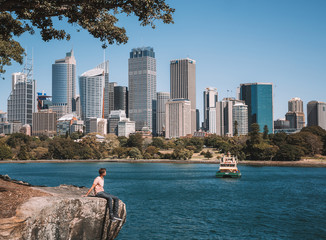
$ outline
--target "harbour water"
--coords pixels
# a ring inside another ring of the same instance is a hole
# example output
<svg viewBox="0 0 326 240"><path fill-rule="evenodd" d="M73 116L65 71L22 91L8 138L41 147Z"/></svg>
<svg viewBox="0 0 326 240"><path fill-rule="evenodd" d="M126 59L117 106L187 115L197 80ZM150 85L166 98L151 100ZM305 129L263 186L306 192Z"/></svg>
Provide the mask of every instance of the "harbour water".
<svg viewBox="0 0 326 240"><path fill-rule="evenodd" d="M109 171L105 181L105 190L121 198L127 204L127 221L119 235L118 239L219 239L326 239L326 168L274 167L262 167L238 166L243 176L239 179L218 179L214 177L218 166L208 164L112 163L35 163L21 164L0 164L0 174L7 174L12 178L26 181L35 185L56 186L62 184L70 184L90 187L97 174L98 168L105 167Z"/></svg>

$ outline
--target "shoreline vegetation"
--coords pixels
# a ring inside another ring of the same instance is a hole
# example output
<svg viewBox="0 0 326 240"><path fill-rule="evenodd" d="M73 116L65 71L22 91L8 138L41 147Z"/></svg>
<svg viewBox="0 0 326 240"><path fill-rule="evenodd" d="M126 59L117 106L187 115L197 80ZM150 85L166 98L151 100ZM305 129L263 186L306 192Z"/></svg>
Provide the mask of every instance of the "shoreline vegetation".
<svg viewBox="0 0 326 240"><path fill-rule="evenodd" d="M56 159L50 160L42 159L44 160L6 160L0 161L0 165L2 163L161 163L184 164L219 164L220 161L215 159L198 159L182 160L160 159L135 159L137 160L131 159L83 159L85 160L70 159L60 160ZM326 167L326 159L304 159L297 161L268 161L246 160L238 161L238 165L259 166L264 166L301 167Z"/></svg>
<svg viewBox="0 0 326 240"><path fill-rule="evenodd" d="M283 133L269 134L266 125L262 134L258 124L252 124L250 133L245 136L226 137L213 134L203 137L187 137L172 139L166 139L162 137L147 138L138 133L129 136L129 138L108 134L100 137L97 133L86 134L77 132L51 138L45 136L33 137L18 133L0 137L0 162L55 162L71 162L76 161L87 162L102 162L106 161L117 162L160 162L183 163L217 163L223 155L229 153L237 157L240 164L267 166L307 166L324 165L326 161L326 130L316 126L303 128L300 132L289 135Z"/></svg>

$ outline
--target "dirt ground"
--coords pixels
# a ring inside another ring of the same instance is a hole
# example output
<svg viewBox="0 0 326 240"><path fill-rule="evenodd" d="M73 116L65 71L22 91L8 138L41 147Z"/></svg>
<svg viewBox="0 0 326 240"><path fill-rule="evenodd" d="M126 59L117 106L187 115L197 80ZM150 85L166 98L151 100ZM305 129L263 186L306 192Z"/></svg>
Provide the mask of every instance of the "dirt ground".
<svg viewBox="0 0 326 240"><path fill-rule="evenodd" d="M14 216L18 207L19 206L25 202L31 197L48 196L49 194L43 192L38 190L33 189L32 187L18 184L1 179L0 180L0 218L9 218Z"/></svg>

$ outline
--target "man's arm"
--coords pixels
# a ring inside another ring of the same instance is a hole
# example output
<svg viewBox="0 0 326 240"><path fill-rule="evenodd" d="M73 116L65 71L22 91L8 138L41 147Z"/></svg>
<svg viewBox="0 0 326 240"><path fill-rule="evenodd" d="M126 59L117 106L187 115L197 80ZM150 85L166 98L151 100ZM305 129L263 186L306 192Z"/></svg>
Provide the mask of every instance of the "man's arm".
<svg viewBox="0 0 326 240"><path fill-rule="evenodd" d="M87 197L94 188L95 188L96 184L93 184L92 186L86 194L87 195L83 195L83 197Z"/></svg>

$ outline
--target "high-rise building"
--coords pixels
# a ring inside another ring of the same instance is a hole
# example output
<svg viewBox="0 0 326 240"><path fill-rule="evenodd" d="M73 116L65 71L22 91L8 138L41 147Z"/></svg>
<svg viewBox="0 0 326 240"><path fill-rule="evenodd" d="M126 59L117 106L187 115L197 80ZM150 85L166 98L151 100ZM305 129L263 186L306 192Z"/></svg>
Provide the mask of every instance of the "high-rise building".
<svg viewBox="0 0 326 240"><path fill-rule="evenodd" d="M105 81L103 73L103 69L97 68L88 71L82 74L79 78L80 96L81 114L84 121L88 118L103 118L104 96L104 87Z"/></svg>
<svg viewBox="0 0 326 240"><path fill-rule="evenodd" d="M110 133L118 135L118 123L123 120L126 119L126 114L124 110L112 110L109 116L108 123L108 133Z"/></svg>
<svg viewBox="0 0 326 240"><path fill-rule="evenodd" d="M152 107L153 102L156 98L156 64L155 53L152 47L145 47L143 48L135 48L131 50L130 55L128 62L129 90L129 105L128 103L129 111L128 117L129 116L131 120L136 122L136 130L141 130L145 127L147 127L152 131L153 123L152 125L153 115L152 117L153 105Z"/></svg>
<svg viewBox="0 0 326 240"><path fill-rule="evenodd" d="M7 120L7 113L0 110L0 122L6 122Z"/></svg>
<svg viewBox="0 0 326 240"><path fill-rule="evenodd" d="M247 135L248 133L248 106L243 103L239 102L236 102L233 106L232 111L233 111L232 115L233 119L232 118L233 128L233 134L234 136L237 128L237 134L238 136L243 135Z"/></svg>
<svg viewBox="0 0 326 240"><path fill-rule="evenodd" d="M218 100L218 93L216 88L209 87L205 89L204 93L203 91L204 113L204 119L203 126L205 131L212 133L216 133L216 103Z"/></svg>
<svg viewBox="0 0 326 240"><path fill-rule="evenodd" d="M189 99L191 103L191 133L193 134L196 130L196 72L196 61L188 58L184 59L174 60L170 61L170 95L171 99Z"/></svg>
<svg viewBox="0 0 326 240"><path fill-rule="evenodd" d="M225 98L221 101L217 102L216 107L216 133L217 135L226 136L233 136L234 134L235 125L235 121L240 121L241 123L237 122L238 126L238 135L245 135L247 130L243 127L243 123L248 125L248 121L246 121L245 113L247 106L248 105L244 105L244 107L239 109L238 104L244 104L244 101L233 99L235 98ZM243 133L239 134L239 124L241 124L241 130ZM234 110L234 105L237 105L235 109ZM248 117L248 111L247 113L247 119ZM233 118L236 117L235 119Z"/></svg>
<svg viewBox="0 0 326 240"><path fill-rule="evenodd" d="M108 119L110 112L110 90L111 86L109 84L109 62L110 61L106 60L102 63L100 64L95 68L101 69L103 70L104 82L104 118Z"/></svg>
<svg viewBox="0 0 326 240"><path fill-rule="evenodd" d="M57 112L59 118L64 114L73 112L73 106L76 95L76 62L75 58L73 54L73 50L69 51L71 52L66 53L66 57L62 59L56 60L54 64L52 64L52 102L55 107L51 109Z"/></svg>
<svg viewBox="0 0 326 240"><path fill-rule="evenodd" d="M166 92L159 92L157 93L156 112L156 135L159 136L165 136L166 122L166 106L165 106L167 102L170 98L170 93Z"/></svg>
<svg viewBox="0 0 326 240"><path fill-rule="evenodd" d="M8 99L8 122L20 121L23 125L27 124L32 125L32 120L33 114L36 110L36 81L28 78L27 74L19 72L20 73L12 73L12 90Z"/></svg>
<svg viewBox="0 0 326 240"><path fill-rule="evenodd" d="M288 101L288 112L303 112L303 101L299 98L295 97L297 98L292 98L292 99Z"/></svg>
<svg viewBox="0 0 326 240"><path fill-rule="evenodd" d="M273 83L249 83L247 84L240 84L240 90L241 100L245 101L245 104L248 105L248 128L250 132L250 126L254 123L258 123L262 132L266 124L270 133L274 133L273 124Z"/></svg>
<svg viewBox="0 0 326 240"><path fill-rule="evenodd" d="M326 104L325 102L315 101L310 101L307 105L307 114L308 126L319 126L324 129L326 130Z"/></svg>
<svg viewBox="0 0 326 240"><path fill-rule="evenodd" d="M193 133L191 129L192 125L191 122L192 118L191 117L191 102L187 99L172 99L166 102L166 138L177 138L181 137L186 136Z"/></svg>
<svg viewBox="0 0 326 240"><path fill-rule="evenodd" d="M199 109L196 109L196 131L199 131L200 129L200 113Z"/></svg>
<svg viewBox="0 0 326 240"><path fill-rule="evenodd" d="M286 120L288 120L290 124L289 128L291 129L295 129L299 130L303 128L305 125L305 116L303 110L303 101L299 98L292 98L288 103L288 111L286 114Z"/></svg>
<svg viewBox="0 0 326 240"><path fill-rule="evenodd" d="M41 110L38 112L33 113L33 124L32 135L35 136L45 135L49 137L53 137L56 133L57 129L57 121L56 112L54 112L50 109L43 109L45 110Z"/></svg>
<svg viewBox="0 0 326 240"><path fill-rule="evenodd" d="M115 99L114 94L114 89L117 85L117 83L115 82L110 82L108 85L108 94L109 98L108 111L110 115L111 111L115 110L114 107L114 97Z"/></svg>
<svg viewBox="0 0 326 240"><path fill-rule="evenodd" d="M125 86L115 86L114 89L114 110L124 110L128 118L128 88Z"/></svg>

